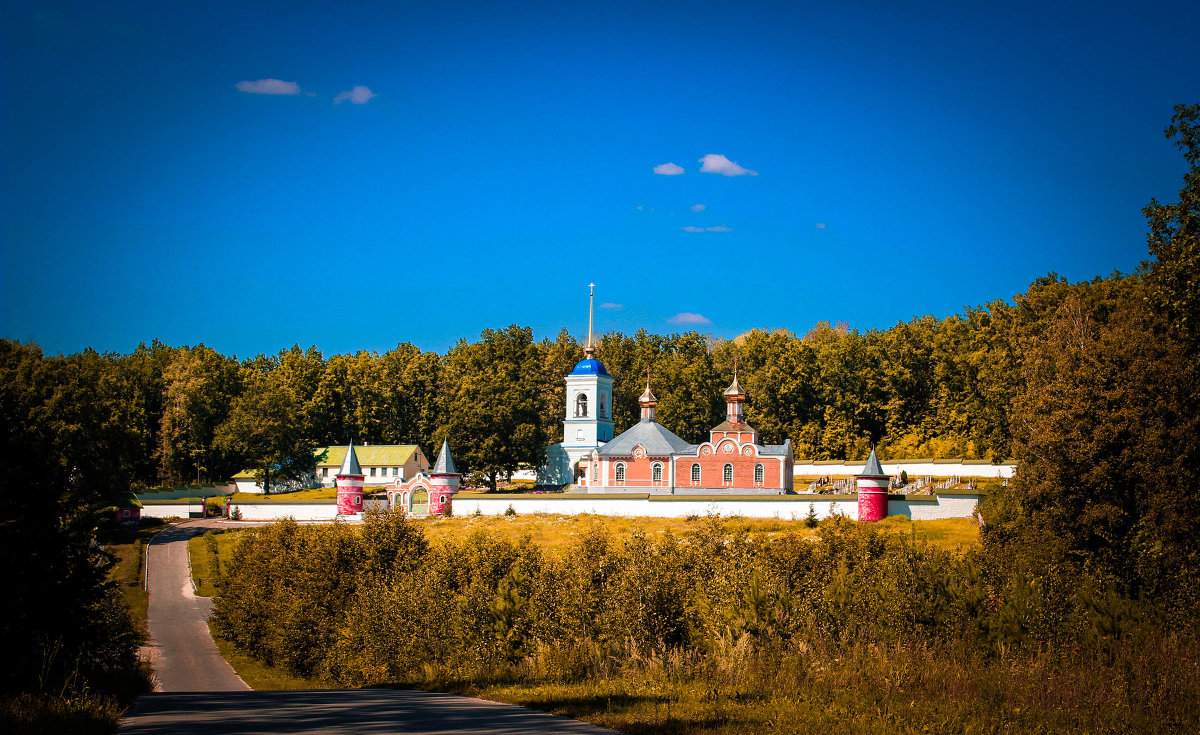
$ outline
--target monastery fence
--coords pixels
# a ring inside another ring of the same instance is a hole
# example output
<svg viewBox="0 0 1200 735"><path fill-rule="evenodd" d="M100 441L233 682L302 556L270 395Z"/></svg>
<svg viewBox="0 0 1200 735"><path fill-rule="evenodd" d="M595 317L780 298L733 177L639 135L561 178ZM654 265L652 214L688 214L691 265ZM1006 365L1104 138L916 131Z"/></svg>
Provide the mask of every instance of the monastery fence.
<svg viewBox="0 0 1200 735"><path fill-rule="evenodd" d="M928 476L938 478L961 477L1001 478L1006 479L1012 478L1018 464L1014 462L995 464L988 460L936 459L907 459L892 461L881 461L883 472L898 477L903 470L910 477ZM825 476L852 476L861 473L866 463L834 460L820 461L798 459L793 462L793 475L800 477Z"/></svg>
<svg viewBox="0 0 1200 735"><path fill-rule="evenodd" d="M638 517L683 517L715 514L758 518L805 519L811 508L819 520L836 513L857 521L858 501L856 494L734 495L696 496L634 494L593 494L575 493L553 494L494 494L460 493L453 498L453 509L456 517L477 513L484 515L503 515L511 508L514 513L584 514ZM982 494L977 493L946 493L935 495L889 495L888 514L905 516L917 520L927 520L971 517Z"/></svg>

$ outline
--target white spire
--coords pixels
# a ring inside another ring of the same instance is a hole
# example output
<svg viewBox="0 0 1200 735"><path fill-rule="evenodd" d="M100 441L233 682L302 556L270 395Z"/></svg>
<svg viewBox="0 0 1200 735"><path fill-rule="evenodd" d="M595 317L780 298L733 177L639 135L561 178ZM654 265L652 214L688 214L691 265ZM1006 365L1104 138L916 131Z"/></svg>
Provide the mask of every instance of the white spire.
<svg viewBox="0 0 1200 735"><path fill-rule="evenodd" d="M588 359L592 358L594 353L593 340L593 324L594 302L594 283L589 283L589 314L587 342L585 346L585 354Z"/></svg>

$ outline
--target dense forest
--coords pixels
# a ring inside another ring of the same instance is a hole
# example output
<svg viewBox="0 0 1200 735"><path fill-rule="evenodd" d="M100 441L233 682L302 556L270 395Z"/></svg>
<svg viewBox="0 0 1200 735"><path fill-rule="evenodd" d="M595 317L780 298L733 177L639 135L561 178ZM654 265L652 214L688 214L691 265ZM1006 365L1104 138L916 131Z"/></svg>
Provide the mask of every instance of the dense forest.
<svg viewBox="0 0 1200 735"><path fill-rule="evenodd" d="M634 422L642 374L651 368L661 423L691 441L721 420L720 392L731 379L735 355L749 398L747 418L770 443L792 438L798 458L859 458L874 441L885 456L958 456L1020 460L1018 477L1005 491L987 499L985 543L1009 574L1047 580L1038 570L1048 568L1084 573L1128 599L1145 598L1177 625L1200 610L1200 522L1200 375L1200 106L1179 106L1168 132L1190 165L1178 203L1147 205L1149 261L1136 271L1073 284L1051 273L1009 302L998 300L946 318L922 317L876 332L820 323L806 333L753 331L728 342L697 335L607 334L596 349L615 378L614 418L618 431ZM281 477L301 477L312 468L312 446L347 442L419 443L428 451L448 435L461 468L493 483L506 472L539 462L545 445L559 438L564 376L583 351L569 334L536 341L530 329L513 326L460 342L444 356L403 343L383 354L326 355L300 347L242 360L199 346L145 345L128 354L47 356L34 344L0 340L0 563L8 596L0 620L0 634L9 644L0 683L5 691L99 686L132 663L132 635L104 582L103 559L94 549L95 512L128 488L223 478L244 467L275 468Z"/></svg>

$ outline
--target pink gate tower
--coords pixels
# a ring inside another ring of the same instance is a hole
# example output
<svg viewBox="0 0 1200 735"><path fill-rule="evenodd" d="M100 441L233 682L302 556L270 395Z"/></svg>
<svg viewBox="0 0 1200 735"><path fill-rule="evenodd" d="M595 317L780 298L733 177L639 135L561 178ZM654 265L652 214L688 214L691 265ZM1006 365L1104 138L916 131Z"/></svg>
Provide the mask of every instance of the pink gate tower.
<svg viewBox="0 0 1200 735"><path fill-rule="evenodd" d="M873 447L862 473L856 476L856 480L858 492L858 522L872 522L881 520L887 516L888 504L888 494L890 483L890 476L884 473Z"/></svg>
<svg viewBox="0 0 1200 735"><path fill-rule="evenodd" d="M444 439L442 446L430 475L429 501L428 512L432 514L449 514L452 502L452 498L459 490L461 475L457 470L448 445L448 439Z"/></svg>
<svg viewBox="0 0 1200 735"><path fill-rule="evenodd" d="M363 510L363 491L365 479L354 448L352 440L349 445L343 462L336 477L336 484L337 512L338 516L360 514Z"/></svg>

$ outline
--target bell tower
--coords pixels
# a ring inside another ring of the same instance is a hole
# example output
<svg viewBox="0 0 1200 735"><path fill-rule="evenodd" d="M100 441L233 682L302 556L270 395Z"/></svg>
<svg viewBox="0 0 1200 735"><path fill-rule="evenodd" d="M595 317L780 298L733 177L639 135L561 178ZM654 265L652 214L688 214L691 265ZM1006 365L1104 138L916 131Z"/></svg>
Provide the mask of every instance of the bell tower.
<svg viewBox="0 0 1200 735"><path fill-rule="evenodd" d="M562 443L549 445L546 449L546 463L539 469L537 483L545 485L587 484L587 460L594 450L613 439L612 398L613 380L603 363L596 359L593 338L594 296L594 284L589 283L588 335L584 348L585 355L565 378L565 406Z"/></svg>
<svg viewBox="0 0 1200 735"><path fill-rule="evenodd" d="M594 358L593 328L594 306L594 284L589 284L589 316L587 341L584 348L585 356L566 377L566 399L562 446L572 458L572 464L593 449L613 439L612 403L612 379L603 363Z"/></svg>

